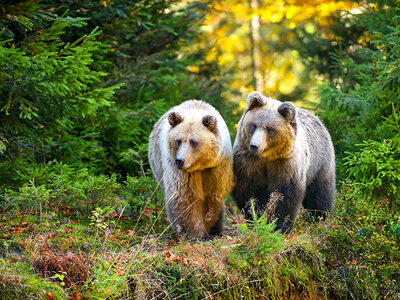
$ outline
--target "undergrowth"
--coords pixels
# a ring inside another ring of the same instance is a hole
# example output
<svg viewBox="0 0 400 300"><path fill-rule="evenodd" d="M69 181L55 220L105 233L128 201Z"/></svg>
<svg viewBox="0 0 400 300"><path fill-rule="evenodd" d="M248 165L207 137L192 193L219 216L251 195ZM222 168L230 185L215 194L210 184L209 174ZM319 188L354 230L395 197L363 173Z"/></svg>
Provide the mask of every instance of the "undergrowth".
<svg viewBox="0 0 400 300"><path fill-rule="evenodd" d="M158 203L149 198L133 213L124 211L125 203L144 193L141 189L129 199L121 196L122 205L120 209L98 206L87 215L79 210L51 209L54 197L48 196L49 204L38 211L36 206L15 208L3 207L1 211L0 232L0 284L2 288L2 299L28 298L33 299L62 299L66 298L77 299L136 299L140 298L197 299L257 299L262 298L281 299L294 298L315 299L399 297L400 259L400 217L382 207L375 206L356 197L351 186L345 184L338 196L335 213L322 222L308 223L309 217L306 211L301 212L290 235L284 235L273 230L275 224L269 222L267 213L247 224L237 213L234 206L228 201L225 233L223 237L207 240L177 239L170 228L162 207L153 207ZM157 190L157 186L146 185L146 189Z"/></svg>

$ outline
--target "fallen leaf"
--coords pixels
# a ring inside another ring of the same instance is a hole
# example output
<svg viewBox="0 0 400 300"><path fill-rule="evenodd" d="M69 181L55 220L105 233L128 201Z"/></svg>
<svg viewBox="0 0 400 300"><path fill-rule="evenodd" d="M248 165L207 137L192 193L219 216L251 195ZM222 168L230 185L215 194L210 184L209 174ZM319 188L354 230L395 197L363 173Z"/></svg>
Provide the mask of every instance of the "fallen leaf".
<svg viewBox="0 0 400 300"><path fill-rule="evenodd" d="M338 230L340 228L336 225L332 225L331 228L335 230Z"/></svg>
<svg viewBox="0 0 400 300"><path fill-rule="evenodd" d="M347 265L356 265L357 263L357 261L353 259L353 260L347 262Z"/></svg>
<svg viewBox="0 0 400 300"><path fill-rule="evenodd" d="M54 292L48 292L46 296L48 299L54 299L56 295L55 294Z"/></svg>
<svg viewBox="0 0 400 300"><path fill-rule="evenodd" d="M358 266L358 268L363 269L367 269L367 266Z"/></svg>
<svg viewBox="0 0 400 300"><path fill-rule="evenodd" d="M192 261L191 265L192 263L192 267L193 266L197 267L198 266L201 264L197 261Z"/></svg>
<svg viewBox="0 0 400 300"><path fill-rule="evenodd" d="M165 254L165 261L169 261L170 262L176 259L176 257L172 252L168 251L167 251L163 254Z"/></svg>

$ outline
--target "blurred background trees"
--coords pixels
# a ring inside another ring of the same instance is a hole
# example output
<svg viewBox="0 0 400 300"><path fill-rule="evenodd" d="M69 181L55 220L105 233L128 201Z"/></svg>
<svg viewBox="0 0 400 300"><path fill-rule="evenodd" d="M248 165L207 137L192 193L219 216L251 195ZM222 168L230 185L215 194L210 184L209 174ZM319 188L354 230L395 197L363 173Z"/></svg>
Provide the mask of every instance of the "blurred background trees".
<svg viewBox="0 0 400 300"><path fill-rule="evenodd" d="M325 68L313 59L329 60L329 53L337 44L331 43L337 37L329 30L346 11L359 5L351 1L305 1L301 0L281 1L267 1L254 0L250 1L214 1L204 23L204 34L200 47L207 52L206 60L216 63L229 75L235 99L241 99L246 94L254 90L282 100L302 100L306 97L313 99L311 92L316 86L315 81L316 75L322 72L327 73L326 69L330 62L325 62ZM316 40L324 39L324 44Z"/></svg>

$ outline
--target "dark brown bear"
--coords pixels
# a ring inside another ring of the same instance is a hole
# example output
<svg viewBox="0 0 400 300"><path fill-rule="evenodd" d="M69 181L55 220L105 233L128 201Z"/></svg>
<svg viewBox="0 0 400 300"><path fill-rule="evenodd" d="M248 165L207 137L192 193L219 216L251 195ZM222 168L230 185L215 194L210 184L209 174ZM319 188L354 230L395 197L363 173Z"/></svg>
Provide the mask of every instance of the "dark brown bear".
<svg viewBox="0 0 400 300"><path fill-rule="evenodd" d="M311 210L316 217L324 215L332 210L335 197L335 165L334 150L329 133L317 117L305 110L296 108L294 104L280 101L265 97L256 92L252 92L248 97L243 116L239 122L237 134L234 145L234 172L236 183L232 195L239 208L243 210L246 218L252 218L249 209L249 202L253 197L258 212L263 212L273 192L279 192L282 196L275 206L274 216L277 220L277 228L288 232L302 204L305 208Z"/></svg>

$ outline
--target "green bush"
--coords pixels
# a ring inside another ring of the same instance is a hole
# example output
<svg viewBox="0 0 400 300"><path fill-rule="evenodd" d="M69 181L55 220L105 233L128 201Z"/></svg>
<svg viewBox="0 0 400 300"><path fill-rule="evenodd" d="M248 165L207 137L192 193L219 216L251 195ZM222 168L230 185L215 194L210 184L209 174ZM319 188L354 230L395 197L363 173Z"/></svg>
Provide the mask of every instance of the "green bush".
<svg viewBox="0 0 400 300"><path fill-rule="evenodd" d="M102 175L98 176L90 175L87 169L77 168L66 164L53 161L46 165L38 165L25 169L26 173L19 175L25 183L18 189L5 189L3 201L0 201L0 207L4 210L9 208L18 209L27 209L37 211L42 208L49 212L49 209L73 213L88 213L97 207L118 206L122 204L119 194L121 185L116 180L117 176L113 174L110 176Z"/></svg>
<svg viewBox="0 0 400 300"><path fill-rule="evenodd" d="M383 142L371 141L367 141L357 146L360 150L345 158L346 162L345 164L348 168L349 176L353 181L354 186L364 193L359 196L365 195L374 199L387 201L391 211L394 204L398 204L399 197L400 177L400 138L397 137Z"/></svg>
<svg viewBox="0 0 400 300"><path fill-rule="evenodd" d="M96 149L97 143L91 139L96 135L91 125L93 116L101 107L110 106L114 91L121 85L115 85L106 87L102 85L102 78L108 74L101 69L108 63L103 59L108 50L102 43L96 40L100 32L97 28L73 41L66 41L65 32L67 28L85 26L85 20L81 18L72 18L64 15L60 17L49 14L40 14L40 7L34 12L28 11L32 19L18 15L10 19L0 19L5 28L0 34L0 113L2 121L0 133L4 158L12 161L21 155L36 161L47 161L59 156L72 161L81 161L82 159L78 153L84 152L91 148ZM19 37L20 32L12 32L15 22L25 30L25 38ZM73 147L83 141L92 142L89 146L84 144L79 147ZM89 158L98 159L95 151L91 151ZM12 7L6 6L6 11Z"/></svg>
<svg viewBox="0 0 400 300"><path fill-rule="evenodd" d="M153 178L149 176L145 176L133 177L128 176L124 184L122 195L126 199L129 213L133 213L137 217L144 208L148 208L157 210L159 205L163 206L163 198L160 187L156 184Z"/></svg>
<svg viewBox="0 0 400 300"><path fill-rule="evenodd" d="M233 251L231 254L232 263L237 265L245 270L249 268L263 264L269 259L268 255L276 252L283 251L284 247L283 243L284 235L280 232L275 230L275 221L270 223L266 214L263 214L258 218L255 208L254 201L251 201L251 211L252 209L253 220L249 221L245 224L240 224L237 229L242 233L243 243L235 245L238 251Z"/></svg>
<svg viewBox="0 0 400 300"><path fill-rule="evenodd" d="M334 58L332 68L335 72L331 80L319 88L320 106L321 110L319 114L331 133L336 152L338 180L345 180L348 176L348 164L345 164L345 157L365 157L371 154L371 149L380 143L385 149L385 141L389 142L399 135L398 115L400 108L400 95L399 91L400 83L400 69L398 63L400 56L400 40L399 9L393 1L377 1L376 5L370 9L362 10L360 14L354 15L346 15L346 22L359 28L358 39L360 35L365 40L370 41L364 46L355 40L345 47L343 43L336 53L330 55ZM397 154L393 154L392 158L398 161ZM362 155L363 147L369 148ZM361 169L361 163L356 166ZM363 163L368 163L364 158ZM366 167L371 171L371 167Z"/></svg>

